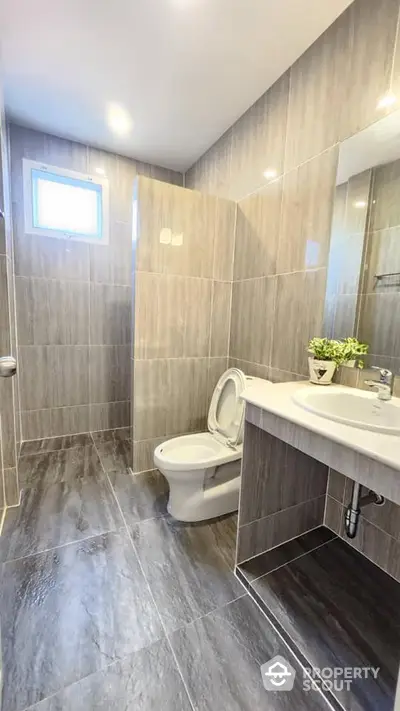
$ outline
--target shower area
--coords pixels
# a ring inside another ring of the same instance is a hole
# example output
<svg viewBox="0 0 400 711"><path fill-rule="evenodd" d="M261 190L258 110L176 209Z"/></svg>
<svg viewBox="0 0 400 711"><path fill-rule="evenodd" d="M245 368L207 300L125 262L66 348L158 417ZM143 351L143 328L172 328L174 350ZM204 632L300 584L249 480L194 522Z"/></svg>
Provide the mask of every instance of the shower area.
<svg viewBox="0 0 400 711"><path fill-rule="evenodd" d="M7 321L2 330L1 356L13 356L17 363L17 377L0 379L2 434L2 509L19 504L18 459L22 444L26 452L36 443L79 434L118 431L118 441L123 442L126 465L136 473L153 469L153 450L164 439L205 429L209 402L217 380L229 365L228 360L236 211L236 203L183 188L183 174L153 166L2 121L3 188L1 266L2 312ZM34 210L27 199L30 188L26 176L27 163L39 171L51 170L75 178L83 175L108 187L107 238L104 243L40 233L27 226L27 209Z"/></svg>

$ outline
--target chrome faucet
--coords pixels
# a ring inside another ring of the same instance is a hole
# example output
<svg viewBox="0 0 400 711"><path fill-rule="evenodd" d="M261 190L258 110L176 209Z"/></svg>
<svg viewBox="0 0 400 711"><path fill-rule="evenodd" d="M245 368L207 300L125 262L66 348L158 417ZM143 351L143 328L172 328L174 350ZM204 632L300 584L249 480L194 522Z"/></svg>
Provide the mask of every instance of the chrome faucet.
<svg viewBox="0 0 400 711"><path fill-rule="evenodd" d="M372 365L370 369L379 371L379 380L364 380L365 384L372 388L372 387L377 389L378 399L387 401L391 399L393 394L394 380L393 373L389 370L380 368Z"/></svg>

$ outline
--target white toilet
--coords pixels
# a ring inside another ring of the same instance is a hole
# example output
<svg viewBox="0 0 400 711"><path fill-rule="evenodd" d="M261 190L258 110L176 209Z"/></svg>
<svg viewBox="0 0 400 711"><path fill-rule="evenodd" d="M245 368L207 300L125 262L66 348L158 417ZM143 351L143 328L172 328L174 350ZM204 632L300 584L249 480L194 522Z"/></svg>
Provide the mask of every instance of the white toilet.
<svg viewBox="0 0 400 711"><path fill-rule="evenodd" d="M249 384L261 379L246 376L239 369L231 368L222 375L216 386L212 397L208 415L208 432L179 437L167 441L155 448L154 457L155 466L161 471L168 481L170 489L168 511L176 519L187 522L202 521L238 510L244 419L244 403L239 396Z"/></svg>

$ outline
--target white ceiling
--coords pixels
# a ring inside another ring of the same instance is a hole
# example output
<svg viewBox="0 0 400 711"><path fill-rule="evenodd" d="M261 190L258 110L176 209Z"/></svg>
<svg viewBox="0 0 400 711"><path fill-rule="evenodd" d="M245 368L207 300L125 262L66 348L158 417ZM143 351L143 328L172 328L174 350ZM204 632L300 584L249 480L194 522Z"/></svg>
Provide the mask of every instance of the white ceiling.
<svg viewBox="0 0 400 711"><path fill-rule="evenodd" d="M173 169L185 170L280 76L352 1L347 0L4 0L0 4L0 33L2 46L4 95L8 115L16 122ZM120 104L128 113L135 125L123 136L116 136L106 123L109 102Z"/></svg>

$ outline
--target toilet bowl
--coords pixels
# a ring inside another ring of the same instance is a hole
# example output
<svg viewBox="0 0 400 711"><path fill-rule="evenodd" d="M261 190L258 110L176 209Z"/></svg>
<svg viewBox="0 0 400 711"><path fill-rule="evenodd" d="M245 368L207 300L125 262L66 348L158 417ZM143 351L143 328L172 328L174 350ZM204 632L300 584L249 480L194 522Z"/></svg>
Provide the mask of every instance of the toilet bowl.
<svg viewBox="0 0 400 711"><path fill-rule="evenodd" d="M239 369L231 368L222 375L215 388L211 401L208 416L208 432L187 435L168 440L157 447L154 453L154 464L168 480L170 489L168 512L176 519L187 522L201 521L238 510L244 419L244 403L241 399L241 394L246 387L259 379L244 375Z"/></svg>

